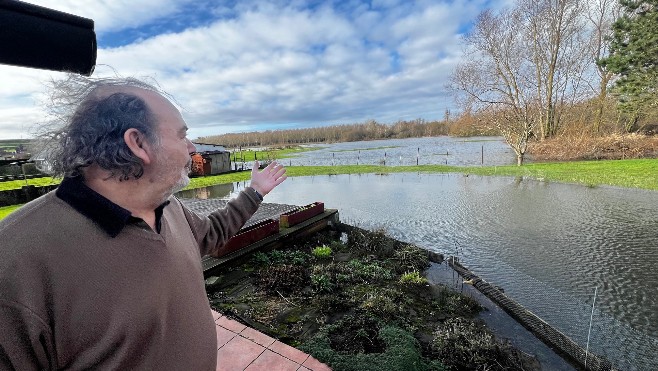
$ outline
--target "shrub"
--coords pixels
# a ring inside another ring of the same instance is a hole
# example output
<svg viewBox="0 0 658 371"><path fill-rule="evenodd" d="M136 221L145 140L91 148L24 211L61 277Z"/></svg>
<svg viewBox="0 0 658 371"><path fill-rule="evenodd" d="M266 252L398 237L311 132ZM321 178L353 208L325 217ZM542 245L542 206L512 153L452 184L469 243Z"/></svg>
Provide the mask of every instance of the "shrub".
<svg viewBox="0 0 658 371"><path fill-rule="evenodd" d="M313 288L316 293L328 293L333 291L334 285L329 275L321 273L313 273L311 276L311 284Z"/></svg>
<svg viewBox="0 0 658 371"><path fill-rule="evenodd" d="M290 292L296 289L300 290L300 289L308 284L309 279L309 275L305 267L298 265L282 264L268 267L260 270L260 281L265 291L273 293L274 292Z"/></svg>
<svg viewBox="0 0 658 371"><path fill-rule="evenodd" d="M519 370L523 369L521 361L509 351L509 346L498 343L493 334L482 325L467 319L458 317L449 319L439 326L434 334L434 339L431 345L432 349L445 365L452 369L465 370Z"/></svg>
<svg viewBox="0 0 658 371"><path fill-rule="evenodd" d="M416 285L425 284L428 282L426 278L420 275L420 273L416 271L412 272L408 272L403 274L400 278L399 282L403 284L407 284Z"/></svg>
<svg viewBox="0 0 658 371"><path fill-rule="evenodd" d="M347 264L341 267L343 272L349 278L350 282L357 283L361 282L368 283L376 282L386 280L393 278L393 273L388 269L379 265L377 262L363 262L363 261L354 259L349 261Z"/></svg>
<svg viewBox="0 0 658 371"><path fill-rule="evenodd" d="M444 312L449 315L457 315L468 316L477 314L482 308L476 300L469 296L463 295L444 287L439 292L438 298L434 300L434 305L439 311Z"/></svg>
<svg viewBox="0 0 658 371"><path fill-rule="evenodd" d="M404 244L394 251L393 259L396 263L396 271L399 273L414 271L422 271L429 267L430 265L427 251L421 248L411 244Z"/></svg>
<svg viewBox="0 0 658 371"><path fill-rule="evenodd" d="M330 257L332 253L332 249L330 247L323 245L324 246L319 246L313 249L312 253L315 258L320 259L324 259Z"/></svg>
<svg viewBox="0 0 658 371"><path fill-rule="evenodd" d="M254 254L254 259L261 262L274 265L279 264L299 265L306 266L310 259L310 255L298 250L273 250L267 254L259 253Z"/></svg>
<svg viewBox="0 0 658 371"><path fill-rule="evenodd" d="M269 265L271 262L269 257L268 254L261 252L256 252L256 253L252 255L251 261L256 265Z"/></svg>
<svg viewBox="0 0 658 371"><path fill-rule="evenodd" d="M405 314L404 305L403 293L395 289L387 288L371 288L365 295L361 295L357 298L353 298L352 301L358 301L359 310L371 316L375 316L382 319L388 323L399 323L399 321L397 320L406 318Z"/></svg>
<svg viewBox="0 0 658 371"><path fill-rule="evenodd" d="M396 241L387 236L385 230L379 230L372 232L355 228L349 233L347 247L363 254L377 254L383 257L388 257L392 255L395 249Z"/></svg>

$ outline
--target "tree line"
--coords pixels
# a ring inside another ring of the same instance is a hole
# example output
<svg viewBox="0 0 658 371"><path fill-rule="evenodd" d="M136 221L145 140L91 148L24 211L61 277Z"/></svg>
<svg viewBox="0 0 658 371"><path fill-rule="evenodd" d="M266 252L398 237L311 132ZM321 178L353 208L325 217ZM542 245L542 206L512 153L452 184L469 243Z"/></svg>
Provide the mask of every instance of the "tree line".
<svg viewBox="0 0 658 371"><path fill-rule="evenodd" d="M364 123L359 123L284 130L271 130L259 132L231 133L221 135L200 137L194 141L199 143L218 144L230 148L262 146L284 146L307 143L321 143L344 142L382 139L405 138L447 135L483 135L488 134L495 135L495 132L471 132L473 127L462 124L462 121L450 121L448 112L443 121L426 121L422 119L407 121L398 121L392 124L380 123L374 120L369 120Z"/></svg>

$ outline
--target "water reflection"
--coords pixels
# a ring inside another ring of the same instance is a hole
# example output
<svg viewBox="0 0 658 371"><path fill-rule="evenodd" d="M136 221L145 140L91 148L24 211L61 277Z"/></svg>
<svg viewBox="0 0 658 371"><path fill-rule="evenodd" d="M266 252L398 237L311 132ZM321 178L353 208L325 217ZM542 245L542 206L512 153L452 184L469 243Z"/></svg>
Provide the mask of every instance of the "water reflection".
<svg viewBox="0 0 658 371"><path fill-rule="evenodd" d="M504 177L482 177L457 174L405 174L384 175L345 175L290 178L266 197L268 202L300 205L322 200L328 208L338 208L343 221L371 229L384 228L395 237L449 255L457 255L474 271L487 280L504 288L506 293L584 346L586 344L594 291L598 287L590 350L617 360L622 369L655 369L658 365L652 354L658 349L658 275L653 274L658 268L658 237L655 226L658 215L657 192L606 187L590 188L576 185L555 184ZM246 184L233 184L235 193Z"/></svg>
<svg viewBox="0 0 658 371"><path fill-rule="evenodd" d="M176 196L183 198L213 199L214 198L224 198L229 196L235 191L236 187L232 182L228 184L220 184L208 187L186 190L178 192Z"/></svg>

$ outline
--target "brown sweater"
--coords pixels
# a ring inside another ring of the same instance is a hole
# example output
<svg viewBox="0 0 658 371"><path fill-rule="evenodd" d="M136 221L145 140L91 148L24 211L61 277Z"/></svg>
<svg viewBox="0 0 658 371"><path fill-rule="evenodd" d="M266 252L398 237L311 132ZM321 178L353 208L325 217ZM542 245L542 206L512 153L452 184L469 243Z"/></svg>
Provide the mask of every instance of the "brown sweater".
<svg viewBox="0 0 658 371"><path fill-rule="evenodd" d="M204 286L201 256L219 248L238 231L257 209L260 201L253 189L247 188L224 209L216 211L208 218L198 216L187 209L173 196L163 210L160 233L153 232L143 221L125 224L114 238L96 222L79 212L52 192L24 206L0 222L0 369L35 370L39 369L204 370L214 370L216 366L216 335Z"/></svg>

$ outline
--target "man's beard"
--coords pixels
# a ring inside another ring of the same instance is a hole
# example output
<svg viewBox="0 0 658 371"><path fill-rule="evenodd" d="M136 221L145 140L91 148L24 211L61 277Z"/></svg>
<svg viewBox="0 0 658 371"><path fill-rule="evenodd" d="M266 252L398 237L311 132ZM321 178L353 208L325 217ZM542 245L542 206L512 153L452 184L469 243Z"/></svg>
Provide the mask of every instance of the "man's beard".
<svg viewBox="0 0 658 371"><path fill-rule="evenodd" d="M177 180L171 187L165 195L165 199L170 196L186 187L190 182L189 173L191 169L192 161L190 157L188 161L183 170L180 170L180 176ZM160 148L156 154L157 158L157 161L165 167L170 169L176 165L172 164L171 161L167 161L165 154ZM165 181L167 177L162 176L158 181Z"/></svg>
<svg viewBox="0 0 658 371"><path fill-rule="evenodd" d="M171 190L171 194L173 194L185 188L190 182L189 174L191 167L191 159L181 172L181 176L178 181L174 185Z"/></svg>

